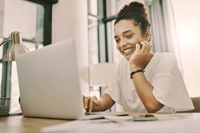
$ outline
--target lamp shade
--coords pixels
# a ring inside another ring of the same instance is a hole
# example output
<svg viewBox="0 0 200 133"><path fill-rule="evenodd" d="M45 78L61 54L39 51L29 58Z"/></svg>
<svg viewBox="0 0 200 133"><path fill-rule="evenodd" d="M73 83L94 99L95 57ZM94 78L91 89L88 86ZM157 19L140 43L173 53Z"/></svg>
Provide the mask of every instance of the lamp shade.
<svg viewBox="0 0 200 133"><path fill-rule="evenodd" d="M4 56L4 61L15 61L15 57L18 55L29 52L28 48L26 48L26 46L22 44L22 42L21 33L17 31L13 32L11 34L11 40L8 40L4 42L11 41L12 41L12 45L9 47ZM2 45L4 43L3 41Z"/></svg>
<svg viewBox="0 0 200 133"><path fill-rule="evenodd" d="M117 65L116 63L100 63L98 64L90 65L89 74L90 72L89 76L90 74L90 86L97 85L105 86L111 83L113 77L116 69Z"/></svg>
<svg viewBox="0 0 200 133"><path fill-rule="evenodd" d="M22 44L12 44L8 49L5 54L4 57L4 61L15 61L15 59L17 55L21 55L21 54L29 52L29 50Z"/></svg>

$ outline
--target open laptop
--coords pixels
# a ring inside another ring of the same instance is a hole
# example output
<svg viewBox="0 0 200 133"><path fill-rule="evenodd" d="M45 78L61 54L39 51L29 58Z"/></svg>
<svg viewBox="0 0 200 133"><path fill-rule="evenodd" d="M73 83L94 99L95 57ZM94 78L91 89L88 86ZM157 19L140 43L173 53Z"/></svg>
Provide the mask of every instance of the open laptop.
<svg viewBox="0 0 200 133"><path fill-rule="evenodd" d="M35 50L35 51L17 56L16 59L18 74L20 92L21 106L23 116L32 117L53 118L64 119L85 119L102 118L104 114L100 113L96 114L92 113L93 115L86 116L84 112L80 86L77 62L75 45L73 40L69 39L45 47L41 49Z"/></svg>

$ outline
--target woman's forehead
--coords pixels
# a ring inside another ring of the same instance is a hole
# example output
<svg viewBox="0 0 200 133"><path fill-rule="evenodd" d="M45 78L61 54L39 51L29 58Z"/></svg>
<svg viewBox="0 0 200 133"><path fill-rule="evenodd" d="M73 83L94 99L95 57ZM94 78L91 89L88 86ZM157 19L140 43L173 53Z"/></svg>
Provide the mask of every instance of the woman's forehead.
<svg viewBox="0 0 200 133"><path fill-rule="evenodd" d="M140 32L140 30L139 26L135 26L134 23L134 21L132 20L123 20L119 21L119 22L115 24L114 28L114 32L117 36L117 34L121 34L124 33L124 32L129 30L130 31L136 32Z"/></svg>

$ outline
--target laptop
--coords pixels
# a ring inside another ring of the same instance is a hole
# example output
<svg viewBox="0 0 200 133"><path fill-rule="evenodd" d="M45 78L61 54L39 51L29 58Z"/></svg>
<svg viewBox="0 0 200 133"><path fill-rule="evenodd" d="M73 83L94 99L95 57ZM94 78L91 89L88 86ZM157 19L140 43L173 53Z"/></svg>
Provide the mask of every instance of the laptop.
<svg viewBox="0 0 200 133"><path fill-rule="evenodd" d="M83 104L79 80L78 68L77 61L75 44L73 39L68 39L60 42L49 45L35 51L20 55L16 57L20 94L22 114L27 117L51 118L64 119L90 119L103 118L103 113L101 112L97 114L90 113L94 115L85 115L85 112L83 108Z"/></svg>

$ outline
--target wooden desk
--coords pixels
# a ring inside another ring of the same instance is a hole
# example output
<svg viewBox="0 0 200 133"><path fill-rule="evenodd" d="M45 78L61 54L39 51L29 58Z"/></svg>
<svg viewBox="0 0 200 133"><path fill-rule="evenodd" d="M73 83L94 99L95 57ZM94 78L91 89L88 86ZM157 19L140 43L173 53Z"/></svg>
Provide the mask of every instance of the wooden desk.
<svg viewBox="0 0 200 133"><path fill-rule="evenodd" d="M68 120L49 119L35 118L30 118L24 117L21 115L15 115L17 116L0 117L0 133L27 133L25 132L31 133L35 133L40 132L40 129L44 127L46 127L63 123L70 121ZM134 113L130 114L132 115L135 114L139 114L139 113ZM144 113L140 113L140 114L142 114Z"/></svg>
<svg viewBox="0 0 200 133"><path fill-rule="evenodd" d="M48 119L34 118L30 118L24 117L21 115L17 115L19 116L0 117L0 133L35 133L40 132L42 128L50 126L65 123L70 121L68 120ZM189 120L194 123L192 124L191 122L191 125L187 123L186 122L186 126L190 126L189 127L193 132L193 127L194 125L195 131L198 130L199 130L200 133L200 113L191 113L191 114L193 118ZM145 114L143 113L130 113L130 115L141 114ZM180 132L181 126L180 126L178 127L177 128L177 132ZM155 127L159 127L158 123L157 124L155 123L156 124ZM137 124L142 124L141 122L139 123L134 123ZM162 121L159 124L163 124ZM185 124L183 128L184 130L185 126ZM159 115L161 114L157 114L155 115ZM195 122L196 124L196 125L194 124ZM176 121L171 121L174 122ZM163 115L162 113L161 115ZM193 120L194 118L194 122ZM160 121L156 121L158 122Z"/></svg>
<svg viewBox="0 0 200 133"><path fill-rule="evenodd" d="M0 117L0 133L36 133L40 132L40 129L44 127L54 125L64 123L68 121L66 120L62 120L50 119L32 118L22 117L24 116L20 115L18 116Z"/></svg>

